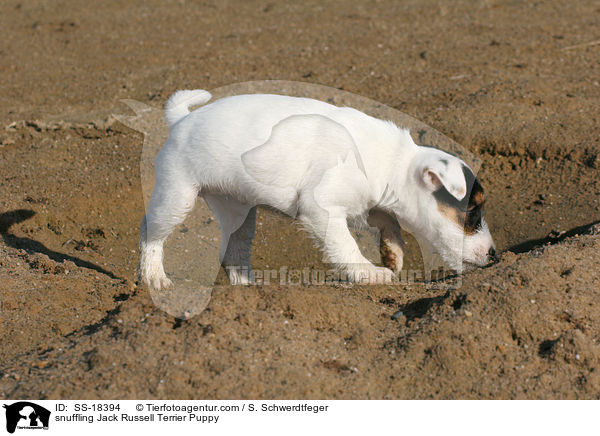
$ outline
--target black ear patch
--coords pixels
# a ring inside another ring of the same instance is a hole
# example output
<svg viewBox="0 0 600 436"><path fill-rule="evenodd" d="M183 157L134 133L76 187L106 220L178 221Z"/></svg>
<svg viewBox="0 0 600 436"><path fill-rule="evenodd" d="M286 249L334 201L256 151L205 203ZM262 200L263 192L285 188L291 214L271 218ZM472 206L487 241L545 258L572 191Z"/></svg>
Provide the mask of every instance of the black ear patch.
<svg viewBox="0 0 600 436"><path fill-rule="evenodd" d="M433 194L438 203L438 208L442 213L465 229L465 234L473 234L481 225L483 214L483 207L485 200L483 189L481 185L473 173L467 166L463 165L462 170L466 180L467 193L463 199L459 201L442 186L436 191Z"/></svg>

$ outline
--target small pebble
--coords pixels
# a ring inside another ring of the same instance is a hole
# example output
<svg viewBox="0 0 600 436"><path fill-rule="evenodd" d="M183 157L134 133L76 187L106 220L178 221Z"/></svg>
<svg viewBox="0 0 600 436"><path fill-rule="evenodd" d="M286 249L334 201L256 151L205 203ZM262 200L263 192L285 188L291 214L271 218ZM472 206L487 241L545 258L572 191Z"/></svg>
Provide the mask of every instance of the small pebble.
<svg viewBox="0 0 600 436"><path fill-rule="evenodd" d="M399 310L392 315L392 319L396 320L405 315L403 313L401 310Z"/></svg>

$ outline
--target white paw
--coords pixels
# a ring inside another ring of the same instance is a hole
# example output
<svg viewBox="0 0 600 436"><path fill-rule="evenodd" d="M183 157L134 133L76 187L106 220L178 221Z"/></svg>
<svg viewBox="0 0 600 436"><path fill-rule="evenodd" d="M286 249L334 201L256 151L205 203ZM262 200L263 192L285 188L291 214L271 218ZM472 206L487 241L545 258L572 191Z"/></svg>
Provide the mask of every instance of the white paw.
<svg viewBox="0 0 600 436"><path fill-rule="evenodd" d="M384 266L392 270L397 274L402 270L403 264L403 249L401 244L397 242L393 241L382 240L380 248L381 259Z"/></svg>
<svg viewBox="0 0 600 436"><path fill-rule="evenodd" d="M395 276L394 272L388 268L371 265L356 267L348 271L348 279L358 284L390 284L394 282Z"/></svg>
<svg viewBox="0 0 600 436"><path fill-rule="evenodd" d="M141 281L151 289L157 291L163 290L173 285L172 284L171 280L166 276L162 261L163 254L162 249L162 245L159 243L154 243L150 244L141 244L140 256L140 260L138 269Z"/></svg>
<svg viewBox="0 0 600 436"><path fill-rule="evenodd" d="M385 259L381 259L383 264L394 272L394 274L398 275L402 271L403 263L403 258L401 257L395 257L394 262L390 264L386 263Z"/></svg>
<svg viewBox="0 0 600 436"><path fill-rule="evenodd" d="M164 272L161 273L156 273L148 276L143 280L146 285L151 289L155 291L159 291L164 290L172 286L172 281L168 278Z"/></svg>

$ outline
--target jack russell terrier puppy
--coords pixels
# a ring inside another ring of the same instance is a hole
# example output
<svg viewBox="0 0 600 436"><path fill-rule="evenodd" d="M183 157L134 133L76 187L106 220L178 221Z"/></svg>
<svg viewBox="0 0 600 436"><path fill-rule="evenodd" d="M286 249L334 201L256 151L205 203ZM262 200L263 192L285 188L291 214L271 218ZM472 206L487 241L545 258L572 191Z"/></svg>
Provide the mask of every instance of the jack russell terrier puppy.
<svg viewBox="0 0 600 436"><path fill-rule="evenodd" d="M401 227L415 235L423 251L425 261L435 253L451 268L461 272L467 265L484 266L495 258L495 246L483 217L484 191L471 169L460 159L437 149L416 145L407 130L347 107L338 107L313 99L260 94L225 97L191 112L189 106L206 104L213 96L205 90L187 90L174 93L166 103L165 116L170 126L169 138L155 160L156 180L150 203L141 227L139 273L141 280L155 291L172 285L163 268L163 244L172 231L192 209L198 195L203 197L218 220L222 233L220 260L232 284L250 283L250 247L254 234L257 205L266 205L298 219L318 242L327 260L343 271L350 281L375 283L388 282L402 269L404 244L400 233ZM348 227L348 219L363 221L381 230L380 250L384 267L377 267L363 256Z"/></svg>

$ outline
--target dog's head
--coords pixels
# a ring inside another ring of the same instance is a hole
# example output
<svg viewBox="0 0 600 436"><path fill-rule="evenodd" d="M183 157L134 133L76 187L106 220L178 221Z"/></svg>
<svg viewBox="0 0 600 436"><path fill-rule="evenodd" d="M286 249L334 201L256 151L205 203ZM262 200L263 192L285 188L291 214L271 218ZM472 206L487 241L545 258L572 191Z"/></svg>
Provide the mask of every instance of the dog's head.
<svg viewBox="0 0 600 436"><path fill-rule="evenodd" d="M440 255L446 264L459 272L464 269L463 264L485 266L495 258L495 245L483 216L485 198L483 189L473 172L463 161L456 157L436 149L420 146L409 168L408 181L412 197L417 203L411 202L410 220L416 236L422 243L426 243L433 251Z"/></svg>

